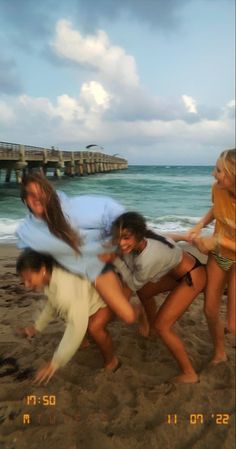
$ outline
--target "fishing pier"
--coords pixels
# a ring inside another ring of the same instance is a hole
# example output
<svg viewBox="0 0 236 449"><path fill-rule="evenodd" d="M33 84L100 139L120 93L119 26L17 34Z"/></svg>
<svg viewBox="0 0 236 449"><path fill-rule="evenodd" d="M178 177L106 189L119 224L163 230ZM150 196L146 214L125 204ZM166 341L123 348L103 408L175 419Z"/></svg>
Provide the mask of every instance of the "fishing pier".
<svg viewBox="0 0 236 449"><path fill-rule="evenodd" d="M103 153L94 151L67 151L54 149L54 147L46 148L4 142L0 142L0 171L5 170L5 182L10 182L12 173L15 173L16 182L20 183L23 175L31 171L42 171L47 175L50 171L55 177L68 176L78 176L91 175L97 173L104 173L128 168L128 161L117 155L107 155ZM89 145L86 148L92 147L96 149L97 145Z"/></svg>

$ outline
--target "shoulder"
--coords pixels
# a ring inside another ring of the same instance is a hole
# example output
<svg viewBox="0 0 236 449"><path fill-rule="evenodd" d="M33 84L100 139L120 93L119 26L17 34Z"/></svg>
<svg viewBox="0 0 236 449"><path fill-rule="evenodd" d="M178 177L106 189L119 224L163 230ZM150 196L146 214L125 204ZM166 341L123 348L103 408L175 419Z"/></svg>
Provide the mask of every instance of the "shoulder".
<svg viewBox="0 0 236 449"><path fill-rule="evenodd" d="M56 285L57 287L64 286L65 288L65 283L68 282L70 282L70 280L73 276L73 274L59 266L55 265L54 265L51 278L50 287Z"/></svg>
<svg viewBox="0 0 236 449"><path fill-rule="evenodd" d="M173 248L171 248L165 243L161 241L155 239L149 238L146 239L147 243L147 244L146 248L150 250L155 249L163 249L163 251L167 250L174 250L177 246L176 242L175 242L170 238L165 236L166 240L172 244L173 246Z"/></svg>
<svg viewBox="0 0 236 449"><path fill-rule="evenodd" d="M145 249L146 251L145 257L149 257L153 259L161 261L167 259L174 257L175 257L182 252L182 250L180 246L175 242L168 238L168 242L169 240L173 245L173 247L168 246L168 245L160 241L152 239L147 239L147 245Z"/></svg>
<svg viewBox="0 0 236 449"><path fill-rule="evenodd" d="M140 255L143 258L150 257L151 255L154 256L155 254L155 258L158 259L160 258L162 253L168 248L168 246L157 240L149 238L147 238L146 241L146 246L145 248Z"/></svg>

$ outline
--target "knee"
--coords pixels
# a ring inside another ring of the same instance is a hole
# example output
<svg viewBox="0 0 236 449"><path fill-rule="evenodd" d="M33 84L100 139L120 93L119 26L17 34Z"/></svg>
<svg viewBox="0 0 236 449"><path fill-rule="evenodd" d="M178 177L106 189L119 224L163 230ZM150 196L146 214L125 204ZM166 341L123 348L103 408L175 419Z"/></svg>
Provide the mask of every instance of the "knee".
<svg viewBox="0 0 236 449"><path fill-rule="evenodd" d="M168 328L168 326L162 322L157 320L156 320L154 324L155 331L157 335L161 337L165 333Z"/></svg>
<svg viewBox="0 0 236 449"><path fill-rule="evenodd" d="M91 320L93 321L89 322L88 327L89 334L92 336L96 335L102 328L101 324L100 322L96 320Z"/></svg>

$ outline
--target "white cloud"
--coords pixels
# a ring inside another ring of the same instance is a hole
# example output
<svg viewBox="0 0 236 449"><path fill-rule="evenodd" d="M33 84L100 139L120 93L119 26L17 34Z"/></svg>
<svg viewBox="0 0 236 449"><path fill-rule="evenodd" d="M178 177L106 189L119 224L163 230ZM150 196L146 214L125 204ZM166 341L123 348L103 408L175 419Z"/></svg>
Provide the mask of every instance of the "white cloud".
<svg viewBox="0 0 236 449"><path fill-rule="evenodd" d="M130 86L134 87L138 85L139 81L135 61L133 57L127 54L121 47L112 45L109 41L107 34L100 29L96 34L84 36L77 30L73 29L71 22L65 20L61 20L57 22L56 31L56 36L51 45L57 55L89 68L96 71L105 79L111 83L114 82L128 87Z"/></svg>
<svg viewBox="0 0 236 449"><path fill-rule="evenodd" d="M52 109L53 115L57 115L59 116L64 120L68 122L76 120L80 120L84 118L85 113L83 107L80 105L76 99L66 94L65 94L58 97L56 106Z"/></svg>
<svg viewBox="0 0 236 449"><path fill-rule="evenodd" d="M236 101L234 100L232 100L228 102L226 106L229 108L235 108L236 104Z"/></svg>
<svg viewBox="0 0 236 449"><path fill-rule="evenodd" d="M197 102L193 97L184 94L179 98L162 98L153 95L139 83L135 60L121 48L111 45L105 31L100 31L93 35L82 36L68 21L58 21L56 35L52 46L59 56L76 64L86 66L91 72L90 79L84 80L76 97L65 92L52 100L45 97L32 97L26 94L18 97L5 97L0 103L0 129L3 139L22 143L49 147L53 145L63 149L81 149L92 141L102 145L107 153L120 153L134 163L158 163L161 152L162 161L166 160L170 163L192 163L191 155L197 148L200 163L209 162L209 148L219 151L223 148L232 146L234 139L234 122L233 111L236 101L229 101L220 111L208 112L201 104L197 109Z"/></svg>
<svg viewBox="0 0 236 449"><path fill-rule="evenodd" d="M190 113L195 114L197 114L198 110L197 112L196 101L190 96L186 95L182 95L182 99L187 111Z"/></svg>
<svg viewBox="0 0 236 449"><path fill-rule="evenodd" d="M179 160L184 164L193 161L193 154L197 148L198 155L194 154L197 161L201 154L201 163L214 161L218 152L223 148L232 146L234 141L234 119L222 112L222 116L215 120L204 119L193 123L188 123L182 119L174 120L142 120L138 119L130 121L120 120L106 120L99 108L99 102L103 111L104 101L106 105L106 93L98 88L98 104L94 99L90 99L91 92L88 85L88 93L84 87L85 93L89 95L89 101L85 108L83 103L84 99L82 94L78 99L65 95L59 96L53 104L48 98L33 98L25 95L0 103L0 116L5 113L4 135L3 140L7 140L29 144L49 147L53 145L66 149L82 149L92 140L102 145L107 153L113 153L118 152L132 162L149 163L158 163L159 158L174 163ZM216 153L211 161L209 152L212 147ZM95 83L95 93L97 92Z"/></svg>
<svg viewBox="0 0 236 449"><path fill-rule="evenodd" d="M97 109L104 110L108 108L109 108L111 97L107 91L105 90L101 84L95 81L91 81L91 82L84 83L81 88L81 96L80 94L81 99L91 106L93 110L99 110Z"/></svg>
<svg viewBox="0 0 236 449"><path fill-rule="evenodd" d="M31 97L25 94L18 97L18 101L19 103L18 105L21 109L21 107L27 111L28 111L30 117L33 114L37 114L41 113L45 115L45 114L50 116L53 112L53 107L49 99L44 97Z"/></svg>

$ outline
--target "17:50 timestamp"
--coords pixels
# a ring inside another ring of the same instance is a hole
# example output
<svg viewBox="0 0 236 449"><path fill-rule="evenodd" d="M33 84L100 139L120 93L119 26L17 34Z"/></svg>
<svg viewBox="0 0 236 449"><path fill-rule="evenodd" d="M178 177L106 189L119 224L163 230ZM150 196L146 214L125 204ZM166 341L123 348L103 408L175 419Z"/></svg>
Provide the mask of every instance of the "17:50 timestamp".
<svg viewBox="0 0 236 449"><path fill-rule="evenodd" d="M44 406L55 406L56 404L56 396L54 395L41 395L43 396L37 395L28 395L24 398L25 400L26 405L30 405L35 406L40 404Z"/></svg>

